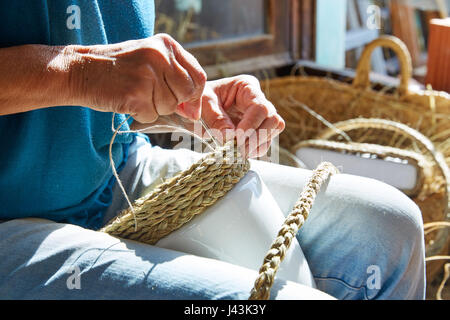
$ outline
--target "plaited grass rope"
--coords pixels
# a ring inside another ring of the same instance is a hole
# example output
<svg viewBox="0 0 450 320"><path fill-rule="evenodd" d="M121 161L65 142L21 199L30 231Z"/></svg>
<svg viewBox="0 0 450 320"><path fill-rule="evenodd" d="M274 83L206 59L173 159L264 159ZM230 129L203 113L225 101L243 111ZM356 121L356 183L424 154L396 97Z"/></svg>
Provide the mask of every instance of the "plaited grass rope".
<svg viewBox="0 0 450 320"><path fill-rule="evenodd" d="M249 162L240 157L233 143L227 143L226 145L207 155L189 168L163 183L147 195L136 200L133 205L134 214L130 208L123 211L118 217L111 221L99 231L119 237L138 241L149 244L154 244L165 236L178 229L197 215L203 212L226 194L247 172L250 166Z"/></svg>
<svg viewBox="0 0 450 320"><path fill-rule="evenodd" d="M330 162L323 162L314 170L312 175L302 191L299 199L290 213L285 220L276 238L273 242L268 252L264 258L262 267L260 268L258 276L251 291L249 300L265 300L270 298L270 290L274 281L276 273L300 227L304 224L312 208L313 203L322 185L330 176L339 172Z"/></svg>

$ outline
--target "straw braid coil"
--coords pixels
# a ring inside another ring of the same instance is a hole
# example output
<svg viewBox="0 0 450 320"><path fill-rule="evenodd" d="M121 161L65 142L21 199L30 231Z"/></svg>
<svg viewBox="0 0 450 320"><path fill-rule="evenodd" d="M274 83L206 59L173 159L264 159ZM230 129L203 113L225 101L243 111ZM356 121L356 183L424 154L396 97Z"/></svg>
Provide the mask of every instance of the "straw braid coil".
<svg viewBox="0 0 450 320"><path fill-rule="evenodd" d="M222 197L242 178L249 169L249 162L240 158L232 144L226 144L225 146L206 156L186 170L173 177L159 186L149 194L135 201L132 209L125 210L100 231L108 233L114 236L135 240L149 244L154 244L173 231L178 229L197 215L200 214Z"/></svg>

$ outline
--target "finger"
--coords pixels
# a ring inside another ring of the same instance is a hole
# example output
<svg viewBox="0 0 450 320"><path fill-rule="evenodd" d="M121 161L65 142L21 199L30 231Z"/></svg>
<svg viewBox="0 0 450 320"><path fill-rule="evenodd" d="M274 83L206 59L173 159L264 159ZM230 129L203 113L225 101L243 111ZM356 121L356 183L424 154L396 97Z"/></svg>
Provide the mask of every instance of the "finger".
<svg viewBox="0 0 450 320"><path fill-rule="evenodd" d="M247 138L251 136L254 132L263 122L269 115L268 109L265 105L259 104L252 104L244 113L240 121L237 126L237 130L238 140L243 141Z"/></svg>
<svg viewBox="0 0 450 320"><path fill-rule="evenodd" d="M219 104L218 98L214 93L206 95L202 98L202 117L205 122L212 130L212 132L221 143L231 140L234 136L233 132L234 132L235 127L232 121L228 115Z"/></svg>
<svg viewBox="0 0 450 320"><path fill-rule="evenodd" d="M249 154L249 158L255 158L264 156L268 151L270 147L271 143L271 141L261 144L256 150L251 151Z"/></svg>
<svg viewBox="0 0 450 320"><path fill-rule="evenodd" d="M167 82L165 75L163 74L159 81L155 85L153 92L153 103L158 114L161 115L169 115L175 112L178 104L178 101L175 95L169 86Z"/></svg>
<svg viewBox="0 0 450 320"><path fill-rule="evenodd" d="M185 110L185 108L184 103L182 103L177 106L176 113L185 118L190 118L190 116L188 116Z"/></svg>
<svg viewBox="0 0 450 320"><path fill-rule="evenodd" d="M201 108L202 110L201 100L195 100L197 101L193 101L183 102L177 105L176 113L180 115L185 118L192 120L199 120L201 116Z"/></svg>
<svg viewBox="0 0 450 320"><path fill-rule="evenodd" d="M158 119L158 114L152 104L147 102L142 102L143 100L139 102L137 101L133 103L133 109L136 111L131 114L130 115L137 121L144 124L147 123L152 123Z"/></svg>
<svg viewBox="0 0 450 320"><path fill-rule="evenodd" d="M258 143L261 144L270 141L283 131L285 124L283 119L277 113L266 119L264 121L258 129Z"/></svg>
<svg viewBox="0 0 450 320"><path fill-rule="evenodd" d="M201 99L197 99L195 100L191 100L183 103L182 105L182 109L189 119L194 120L199 120L201 116L202 108L202 101Z"/></svg>
<svg viewBox="0 0 450 320"><path fill-rule="evenodd" d="M271 142L275 137L281 133L284 128L284 122L282 118L277 114L272 116L264 120L264 121L258 129L252 136L248 138L247 146L250 157L261 156L265 154L270 146Z"/></svg>
<svg viewBox="0 0 450 320"><path fill-rule="evenodd" d="M172 57L171 59L169 68L165 72L166 79L168 84L178 101L178 104L194 99L194 84L192 79L188 72L180 65L176 59Z"/></svg>
<svg viewBox="0 0 450 320"><path fill-rule="evenodd" d="M200 68L200 72L203 72L200 66L191 68L191 71L187 71L191 65L190 63L181 64L178 60L174 60L171 70L171 75L168 79L169 84L173 89L173 91L178 100L178 103L184 103L183 110L189 119L198 120L201 115L201 109L202 103L201 99L205 85L206 75L204 76L204 80L198 79L203 76L199 76L197 68ZM188 54L188 52L183 50L184 51L183 59L189 59L184 56ZM198 64L194 57L191 58Z"/></svg>
<svg viewBox="0 0 450 320"><path fill-rule="evenodd" d="M125 100L124 104L128 105L129 114L136 120L142 123L151 123L158 119L158 113L156 109L155 100L154 98L155 90L154 86L146 86L139 89L136 87L132 88L135 90L130 90L128 95L125 96Z"/></svg>
<svg viewBox="0 0 450 320"><path fill-rule="evenodd" d="M251 150L249 153L249 158L261 157L265 155L270 147L272 143L274 138L283 130L277 129L273 130L272 130L270 135L268 139L267 139L263 142L255 149ZM265 140L262 140L260 141L264 141Z"/></svg>
<svg viewBox="0 0 450 320"><path fill-rule="evenodd" d="M167 71L167 81L179 103L188 102L192 102L185 105L184 110L180 114L190 115L194 118L198 119L201 113L200 109L201 105L200 101L206 81L206 74L196 59L188 52L176 41L170 36L166 34L158 34L157 36L169 51L168 56L170 67Z"/></svg>
<svg viewBox="0 0 450 320"><path fill-rule="evenodd" d="M203 69L195 57L187 51L182 48L177 42L173 45L174 53L175 58L179 63L190 75L194 85L195 89L201 92L203 91L207 78L205 71ZM199 94L198 98L201 96Z"/></svg>
<svg viewBox="0 0 450 320"><path fill-rule="evenodd" d="M172 48L174 56L177 61L187 72L192 80L194 88L192 95L190 100L197 100L201 98L206 82L207 78L206 73L200 65L195 57L187 51L182 48L182 46L175 41L172 41Z"/></svg>

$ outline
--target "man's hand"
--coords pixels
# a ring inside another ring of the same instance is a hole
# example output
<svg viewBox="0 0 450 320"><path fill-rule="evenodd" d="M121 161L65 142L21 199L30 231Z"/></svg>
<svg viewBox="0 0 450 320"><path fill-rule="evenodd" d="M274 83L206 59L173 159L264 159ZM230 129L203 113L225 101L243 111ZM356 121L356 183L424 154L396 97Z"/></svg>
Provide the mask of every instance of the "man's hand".
<svg viewBox="0 0 450 320"><path fill-rule="evenodd" d="M65 50L76 57L76 62L71 65L71 89L74 96L78 98L78 105L86 106L96 110L103 111L130 114L138 121L142 123L150 123L155 121L159 115L169 115L175 112L189 119L199 119L201 111L201 105L200 101L206 80L206 75L196 59L169 36L164 34L159 34L149 38L108 45L82 46L68 46Z"/></svg>
<svg viewBox="0 0 450 320"><path fill-rule="evenodd" d="M247 75L242 75L234 77L222 79L214 81L208 81L205 88L202 99L202 117L210 128L220 131L221 138L228 140L236 137L238 142L242 146L241 151L246 155L250 157L258 157L264 155L270 146L272 139L284 130L285 126L285 122L277 113L275 108L272 103L267 100L261 90L259 82L255 77Z"/></svg>

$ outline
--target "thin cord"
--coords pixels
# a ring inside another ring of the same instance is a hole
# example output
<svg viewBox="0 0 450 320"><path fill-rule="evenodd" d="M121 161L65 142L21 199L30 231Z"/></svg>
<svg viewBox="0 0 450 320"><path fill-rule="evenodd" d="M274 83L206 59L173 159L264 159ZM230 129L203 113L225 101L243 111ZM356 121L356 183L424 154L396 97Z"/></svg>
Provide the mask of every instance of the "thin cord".
<svg viewBox="0 0 450 320"><path fill-rule="evenodd" d="M337 128L331 123L322 116L316 112L314 111L305 104L297 100L291 96L289 96L287 100L289 102L295 106L301 107L304 110L321 122L326 126L331 129L335 131L336 133L337 134L344 138L348 143L352 142L351 138L343 131Z"/></svg>
<svg viewBox="0 0 450 320"><path fill-rule="evenodd" d="M131 115L130 115L123 121L120 124L117 128L114 128L115 113L113 113L112 120L112 128L114 132L109 145L109 158L113 173L120 188L129 206L133 216L134 222L135 231L137 231L137 222L135 212L130 200L120 179L116 169L115 167L115 163L112 156L112 147L116 137L119 132L120 129L123 125L126 122L130 119Z"/></svg>

